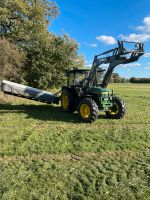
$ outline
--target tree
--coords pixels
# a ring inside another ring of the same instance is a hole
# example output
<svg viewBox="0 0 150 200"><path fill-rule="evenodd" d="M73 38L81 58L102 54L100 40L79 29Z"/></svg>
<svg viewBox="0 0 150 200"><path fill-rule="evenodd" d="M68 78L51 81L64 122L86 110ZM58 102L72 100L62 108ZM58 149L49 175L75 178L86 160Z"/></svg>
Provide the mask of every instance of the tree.
<svg viewBox="0 0 150 200"><path fill-rule="evenodd" d="M120 82L120 77L118 73L113 73L112 77L113 75L113 79L114 83L116 83Z"/></svg>
<svg viewBox="0 0 150 200"><path fill-rule="evenodd" d="M139 78L131 77L130 80L131 83L150 83L150 78Z"/></svg>
<svg viewBox="0 0 150 200"><path fill-rule="evenodd" d="M23 77L21 76L22 72L25 62L25 56L18 48L15 44L9 42L8 40L4 39L0 39L0 64L1 62L0 69L1 73L0 74L0 79L8 79L13 81L16 80L19 82L21 82Z"/></svg>
<svg viewBox="0 0 150 200"><path fill-rule="evenodd" d="M122 77L120 77L118 73L113 73L111 78L110 82L115 83L125 83L126 81L126 79Z"/></svg>
<svg viewBox="0 0 150 200"><path fill-rule="evenodd" d="M51 19L57 17L58 13L58 8L56 4L51 2L48 0L9 0L3 0L0 4L0 36L5 37L20 47L24 52L26 56L26 66L22 75L27 83L28 84L35 87L45 88L59 85L59 84L63 83L65 70L75 65L81 65L83 58L78 56L77 52L78 48L78 44L74 40L70 39L67 35L61 36L57 36L53 34L48 32L48 28L50 24Z"/></svg>
<svg viewBox="0 0 150 200"><path fill-rule="evenodd" d="M57 17L58 13L58 9L55 3L53 3L47 0L21 0L23 1L17 0L4 0L0 2L0 36L3 36L12 40L16 43L22 43L23 47L31 38L34 38L34 36L43 36L44 32L47 32L47 27L48 27L50 23L50 19L53 18Z"/></svg>
<svg viewBox="0 0 150 200"><path fill-rule="evenodd" d="M64 82L65 78L64 74L65 74L66 69L68 69L74 66L76 61L77 60L79 56L77 54L77 43L72 40L66 35L62 37L51 34L49 34L49 36L45 42L43 39L43 41L40 45L35 43L32 47L32 51L28 51L27 60L28 61L27 68L26 79L30 85L35 86L33 87L37 86L41 88L47 88L56 86L60 85Z"/></svg>

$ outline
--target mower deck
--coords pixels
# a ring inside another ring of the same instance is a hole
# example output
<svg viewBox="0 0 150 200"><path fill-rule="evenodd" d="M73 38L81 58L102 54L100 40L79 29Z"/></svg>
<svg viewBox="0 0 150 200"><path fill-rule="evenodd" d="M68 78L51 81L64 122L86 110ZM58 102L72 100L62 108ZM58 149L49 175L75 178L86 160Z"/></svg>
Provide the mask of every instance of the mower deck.
<svg viewBox="0 0 150 200"><path fill-rule="evenodd" d="M23 85L8 81L4 80L3 80L1 84L1 90L5 93L11 95L20 97L33 100L36 101L38 101L50 104L53 103L58 103L60 98L50 92L45 91L31 87L30 87Z"/></svg>

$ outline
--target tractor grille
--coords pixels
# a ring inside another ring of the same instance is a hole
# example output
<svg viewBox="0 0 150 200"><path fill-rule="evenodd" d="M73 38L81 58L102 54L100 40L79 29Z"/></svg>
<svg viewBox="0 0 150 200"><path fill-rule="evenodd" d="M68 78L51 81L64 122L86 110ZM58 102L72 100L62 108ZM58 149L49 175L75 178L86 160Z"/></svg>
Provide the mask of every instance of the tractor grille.
<svg viewBox="0 0 150 200"><path fill-rule="evenodd" d="M99 99L99 105L101 106L99 106L101 110L108 110L108 108L112 107L113 103L113 99L112 101L113 98L112 93L106 92L102 92L101 94L100 92Z"/></svg>

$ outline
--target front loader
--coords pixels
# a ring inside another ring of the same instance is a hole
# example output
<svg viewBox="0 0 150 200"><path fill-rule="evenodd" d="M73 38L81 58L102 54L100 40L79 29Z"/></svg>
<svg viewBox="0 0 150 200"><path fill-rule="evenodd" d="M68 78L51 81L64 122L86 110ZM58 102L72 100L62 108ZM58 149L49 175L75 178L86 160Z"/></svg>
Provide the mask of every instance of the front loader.
<svg viewBox="0 0 150 200"><path fill-rule="evenodd" d="M67 73L68 80L67 85L62 87L61 101L61 105L64 111L68 112L72 112L77 111L81 119L85 122L94 122L98 117L98 111L104 111L107 117L115 119L119 119L123 117L126 111L125 105L124 101L114 95L113 90L108 89L107 86L110 80L112 74L115 67L121 64L126 64L137 61L144 53L144 44L140 43L126 42L122 41L118 41L118 47L95 56L93 62L92 69L77 69L69 70ZM125 48L125 44L129 45L134 45L134 48L130 50ZM107 70L104 70L100 67L104 64L109 64Z"/></svg>

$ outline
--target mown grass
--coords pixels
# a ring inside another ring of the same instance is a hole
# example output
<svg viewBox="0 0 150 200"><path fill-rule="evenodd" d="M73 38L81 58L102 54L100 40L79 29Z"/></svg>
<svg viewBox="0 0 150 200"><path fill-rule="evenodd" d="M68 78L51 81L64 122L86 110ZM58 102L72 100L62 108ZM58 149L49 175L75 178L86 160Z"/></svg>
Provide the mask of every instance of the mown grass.
<svg viewBox="0 0 150 200"><path fill-rule="evenodd" d="M100 113L99 119L95 123L90 124L81 123L76 113L73 114L63 113L59 106L53 106L8 96L0 94L0 139L1 143L0 150L0 199L74 199L94 199L139 199L144 200L150 199L150 103L150 85L115 84L110 86L121 97L126 101L127 109L126 116L120 120L112 120L105 118L104 113Z"/></svg>

